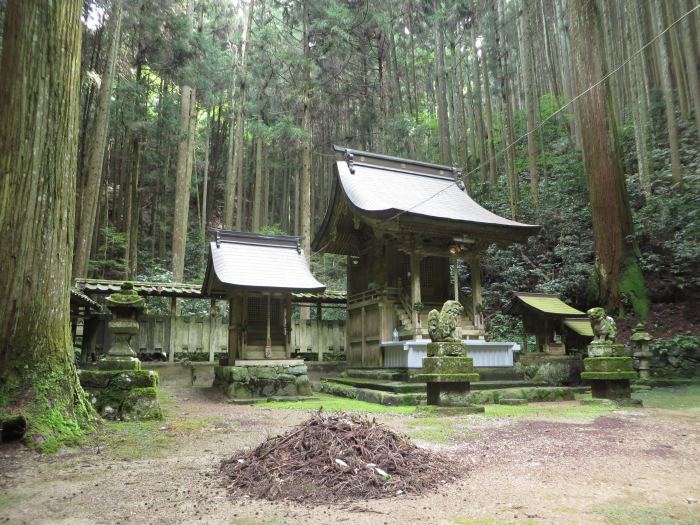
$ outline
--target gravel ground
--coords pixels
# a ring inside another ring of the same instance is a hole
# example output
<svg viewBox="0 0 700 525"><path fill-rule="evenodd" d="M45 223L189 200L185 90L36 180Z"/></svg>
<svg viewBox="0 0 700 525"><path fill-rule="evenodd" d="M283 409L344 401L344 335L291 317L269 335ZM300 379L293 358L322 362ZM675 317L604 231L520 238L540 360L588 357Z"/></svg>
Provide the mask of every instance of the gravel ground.
<svg viewBox="0 0 700 525"><path fill-rule="evenodd" d="M314 506L228 498L218 477L218 464L235 451L255 446L268 436L280 433L308 417L308 411L229 405L210 390L169 389L168 420L144 427L130 425L116 432L104 429L82 449L44 457L11 443L0 446L0 523L139 523L158 524L187 523L258 524L314 523L403 524L411 523L484 525L510 523L581 524L612 523L700 523L700 412L653 409L618 410L602 417L548 420L540 418L466 416L436 421L450 431L449 443L418 440L420 445L447 452L463 470L462 478L422 497L405 496L340 505ZM419 419L409 414L379 414L375 417L399 432L408 432Z"/></svg>

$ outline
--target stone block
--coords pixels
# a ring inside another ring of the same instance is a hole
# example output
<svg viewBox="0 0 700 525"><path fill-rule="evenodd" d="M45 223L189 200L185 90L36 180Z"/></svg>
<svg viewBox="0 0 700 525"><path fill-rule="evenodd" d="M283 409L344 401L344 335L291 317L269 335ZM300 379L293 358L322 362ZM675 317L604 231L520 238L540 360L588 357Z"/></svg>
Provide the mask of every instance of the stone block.
<svg viewBox="0 0 700 525"><path fill-rule="evenodd" d="M588 381L591 380L603 380L607 381L620 380L624 380L637 379L637 373L633 370L631 371L600 372L590 372L586 371L581 373L581 378Z"/></svg>
<svg viewBox="0 0 700 525"><path fill-rule="evenodd" d="M595 380L591 381L591 393L593 398L600 398L616 400L623 399L630 399L631 395L630 382L626 379L623 380L617 379L615 380Z"/></svg>
<svg viewBox="0 0 700 525"><path fill-rule="evenodd" d="M442 374L416 374L411 378L417 382L424 382L429 383L433 382L438 383L459 383L461 382L466 383L479 381L479 374L477 373Z"/></svg>
<svg viewBox="0 0 700 525"><path fill-rule="evenodd" d="M428 357L441 357L445 356L466 357L467 347L465 343L461 342L432 342L427 345L427 353Z"/></svg>
<svg viewBox="0 0 700 525"><path fill-rule="evenodd" d="M121 419L125 421L161 419L163 415L158 401L156 388L150 387L148 388L135 388L129 391L121 407Z"/></svg>
<svg viewBox="0 0 700 525"><path fill-rule="evenodd" d="M291 366L287 368L287 373L294 375L307 375L307 366L305 365L294 365L296 366Z"/></svg>
<svg viewBox="0 0 700 525"><path fill-rule="evenodd" d="M250 399L255 397L253 392L249 386L245 383L235 382L228 385L226 392L227 397L231 399Z"/></svg>
<svg viewBox="0 0 700 525"><path fill-rule="evenodd" d="M158 375L154 371L140 370L133 370L131 371L121 371L115 374L114 375L110 383L110 387L123 390L127 390L135 388L153 388L157 386L158 382Z"/></svg>
<svg viewBox="0 0 700 525"><path fill-rule="evenodd" d="M276 376L277 381L290 382L295 382L297 378L302 376L297 376L289 374L288 374L281 373Z"/></svg>
<svg viewBox="0 0 700 525"><path fill-rule="evenodd" d="M109 356L98 361L98 369L103 370L141 370L141 363L139 359L135 357L121 356Z"/></svg>
<svg viewBox="0 0 700 525"><path fill-rule="evenodd" d="M428 357L423 359L422 364L422 373L427 374L465 374L473 372L473 359L466 357Z"/></svg>
<svg viewBox="0 0 700 525"><path fill-rule="evenodd" d="M619 357L625 355L625 349L624 344L601 341L590 343L587 349L589 358L592 357Z"/></svg>
<svg viewBox="0 0 700 525"><path fill-rule="evenodd" d="M591 357L584 359L584 372L611 372L634 371L633 360L631 357Z"/></svg>
<svg viewBox="0 0 700 525"><path fill-rule="evenodd" d="M273 366L261 366L257 367L248 367L248 372L251 378L268 379L274 379L278 374Z"/></svg>

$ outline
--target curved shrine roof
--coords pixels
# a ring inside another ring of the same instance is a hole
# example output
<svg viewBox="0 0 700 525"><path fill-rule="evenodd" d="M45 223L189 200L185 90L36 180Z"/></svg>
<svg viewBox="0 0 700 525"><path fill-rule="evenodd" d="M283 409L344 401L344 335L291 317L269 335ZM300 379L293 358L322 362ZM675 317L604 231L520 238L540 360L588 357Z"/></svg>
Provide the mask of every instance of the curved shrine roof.
<svg viewBox="0 0 700 525"><path fill-rule="evenodd" d="M455 231L483 232L486 238L491 233L511 241L523 241L538 230L540 226L521 223L498 216L476 203L467 193L456 169L445 166L384 156L366 152L351 152L342 148L335 149L346 152L346 160L337 161L334 168L332 197L324 220L314 241L314 249L318 249L322 237L326 236L338 196L344 197L355 213L380 220L389 220L393 219L435 222L452 227Z"/></svg>
<svg viewBox="0 0 700 525"><path fill-rule="evenodd" d="M246 289L252 291L312 292L322 292L326 287L312 275L300 245L301 237L266 236L247 233L215 230L216 240L210 243L206 273L202 290L207 295L225 295L230 289Z"/></svg>

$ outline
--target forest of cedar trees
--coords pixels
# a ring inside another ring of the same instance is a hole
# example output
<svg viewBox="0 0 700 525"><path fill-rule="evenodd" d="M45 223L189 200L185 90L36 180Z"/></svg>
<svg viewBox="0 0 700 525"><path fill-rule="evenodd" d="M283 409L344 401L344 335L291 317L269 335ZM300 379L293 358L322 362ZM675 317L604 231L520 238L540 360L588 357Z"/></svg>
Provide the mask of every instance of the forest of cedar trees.
<svg viewBox="0 0 700 525"><path fill-rule="evenodd" d="M204 275L207 227L305 236L305 249L317 277L331 289L345 289L345 257L312 253L309 244L328 203L335 144L459 167L469 193L479 204L502 216L543 227L527 244L491 249L483 263L485 313L492 338L518 331L516 320L501 313L516 291L556 293L581 308L602 304L625 322L646 321L657 336L700 332L696 307L700 289L700 13L698 0L381 0L67 0L56 5L0 0L3 25L0 91L0 169L1 268L3 345L55 324L44 338L64 338L66 291L76 277L200 283ZM39 292L48 304L21 335L13 324ZM29 120L42 132L42 140L27 139ZM209 308L193 302L184 312ZM50 39L62 39L61 50L54 49ZM40 37L27 41L28 30ZM9 97L21 89L26 97Z"/></svg>

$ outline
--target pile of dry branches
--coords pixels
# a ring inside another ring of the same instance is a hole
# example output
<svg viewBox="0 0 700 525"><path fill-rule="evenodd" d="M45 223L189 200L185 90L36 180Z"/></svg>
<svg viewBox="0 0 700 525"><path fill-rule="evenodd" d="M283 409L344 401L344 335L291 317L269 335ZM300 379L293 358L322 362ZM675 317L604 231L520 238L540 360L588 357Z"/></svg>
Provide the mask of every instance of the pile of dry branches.
<svg viewBox="0 0 700 525"><path fill-rule="evenodd" d="M416 447L406 437L400 436L373 420L348 414L324 415L319 413L285 434L268 439L251 452L237 455L223 461L221 467L229 492L234 495L273 500L283 499L318 503L341 502L358 499L377 498L408 493L416 494L442 483L455 479L457 471L448 460L440 455Z"/></svg>

